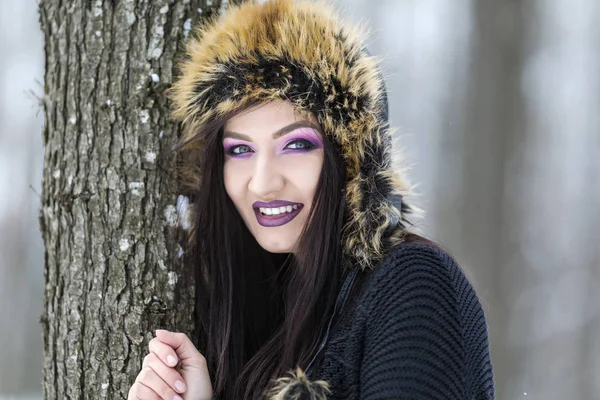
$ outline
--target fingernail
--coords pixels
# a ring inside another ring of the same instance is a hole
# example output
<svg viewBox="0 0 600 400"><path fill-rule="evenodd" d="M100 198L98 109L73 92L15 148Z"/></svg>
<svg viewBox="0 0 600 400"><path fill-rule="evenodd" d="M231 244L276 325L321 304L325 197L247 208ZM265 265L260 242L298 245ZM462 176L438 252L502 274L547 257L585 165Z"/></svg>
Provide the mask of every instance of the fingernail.
<svg viewBox="0 0 600 400"><path fill-rule="evenodd" d="M173 400L183 400L180 396L176 395L174 395Z"/></svg>
<svg viewBox="0 0 600 400"><path fill-rule="evenodd" d="M178 392L184 392L185 390L185 385L182 381L178 380L175 383L175 387Z"/></svg>
<svg viewBox="0 0 600 400"><path fill-rule="evenodd" d="M176 359L173 356L169 355L167 357L167 363L171 366L175 366L177 363Z"/></svg>

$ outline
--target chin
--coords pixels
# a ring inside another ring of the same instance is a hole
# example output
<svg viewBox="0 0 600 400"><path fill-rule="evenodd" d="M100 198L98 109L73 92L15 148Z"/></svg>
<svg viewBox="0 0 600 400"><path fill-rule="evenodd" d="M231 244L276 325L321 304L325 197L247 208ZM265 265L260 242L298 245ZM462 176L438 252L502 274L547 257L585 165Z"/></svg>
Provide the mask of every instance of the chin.
<svg viewBox="0 0 600 400"><path fill-rule="evenodd" d="M294 243L289 242L285 241L281 241L281 238L278 238L274 240L265 239L261 240L257 240L260 246L267 251L271 253L292 253L294 249Z"/></svg>

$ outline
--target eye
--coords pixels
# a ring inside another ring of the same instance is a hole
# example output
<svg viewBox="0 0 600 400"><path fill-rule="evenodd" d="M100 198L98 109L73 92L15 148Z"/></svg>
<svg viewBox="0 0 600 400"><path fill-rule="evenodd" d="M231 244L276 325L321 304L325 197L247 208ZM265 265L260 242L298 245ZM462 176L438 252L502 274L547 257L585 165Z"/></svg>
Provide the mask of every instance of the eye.
<svg viewBox="0 0 600 400"><path fill-rule="evenodd" d="M296 150L308 150L314 148L315 146L313 143L305 139L296 139L289 143L286 147L286 148Z"/></svg>
<svg viewBox="0 0 600 400"><path fill-rule="evenodd" d="M246 145L237 145L229 148L227 152L230 155L234 156L244 154L252 151L251 150L250 147Z"/></svg>

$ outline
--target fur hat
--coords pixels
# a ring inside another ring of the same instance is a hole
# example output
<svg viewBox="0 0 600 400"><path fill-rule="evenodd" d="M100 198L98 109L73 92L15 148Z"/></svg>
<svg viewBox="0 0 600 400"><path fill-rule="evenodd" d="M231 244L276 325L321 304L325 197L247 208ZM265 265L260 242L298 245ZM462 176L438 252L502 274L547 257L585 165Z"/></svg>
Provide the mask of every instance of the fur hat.
<svg viewBox="0 0 600 400"><path fill-rule="evenodd" d="M272 0L260 3L250 2L230 7L224 15L198 28L188 43L185 58L180 64L181 75L169 91L174 104L173 117L183 122L182 149L201 149L201 143L186 143L189 139L213 118L240 108L250 101L289 100L299 112L311 112L317 119L323 130L341 148L346 176L346 209L348 220L343 229L343 253L349 264L364 269L372 268L381 260L391 240L400 241L406 225L406 216L411 210L404 200L409 186L392 164L391 132L387 119L387 99L383 80L375 59L367 53L362 40L366 32L362 27L345 23L324 3ZM186 180L192 186L199 181L199 175Z"/></svg>
<svg viewBox="0 0 600 400"><path fill-rule="evenodd" d="M279 99L288 99L299 112L310 112L316 117L325 135L333 139L342 153L346 177L345 194L345 209L348 216L342 235L344 257L348 264L363 269L373 268L383 257L388 247L401 241L407 226L406 216L412 209L403 201L409 187L392 164L392 142L387 117L387 99L383 80L375 59L367 53L362 40L367 32L361 27L345 23L324 3L273 0L260 3L248 2L238 6L231 6L225 14L198 28L188 43L185 59L180 63L181 75L169 91L174 104L174 118L183 122L184 132L181 138L182 150L194 152L201 158L202 142L189 140L212 119L242 108L250 102L263 102ZM324 381L310 382L300 369L290 377L280 378L270 394L270 399L324 399L329 389ZM201 171L188 170L183 190L197 191ZM194 234L194 227L190 228L190 239Z"/></svg>

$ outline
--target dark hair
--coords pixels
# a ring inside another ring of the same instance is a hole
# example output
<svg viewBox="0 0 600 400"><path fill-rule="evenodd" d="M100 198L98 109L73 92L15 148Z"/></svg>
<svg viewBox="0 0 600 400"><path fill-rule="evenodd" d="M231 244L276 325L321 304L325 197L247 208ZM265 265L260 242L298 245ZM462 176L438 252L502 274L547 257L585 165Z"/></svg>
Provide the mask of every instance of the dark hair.
<svg viewBox="0 0 600 400"><path fill-rule="evenodd" d="M271 384L273 379L298 366L305 367L316 347L327 316L332 310L342 278L340 219L344 219L343 210L345 179L341 153L332 140L324 135L324 161L310 213L294 254L272 254L263 249L252 236L225 190L223 175L224 152L222 146L223 126L232 113L211 121L192 139L201 142L201 147L182 143L176 150L183 149L179 169L190 175L195 171L202 174L196 190L188 194L193 205L193 223L194 230L184 256L185 269L195 282L196 292L196 330L192 338L207 360L215 394L224 399L260 399Z"/></svg>

